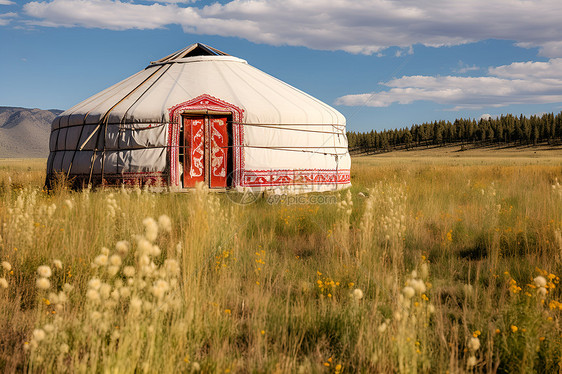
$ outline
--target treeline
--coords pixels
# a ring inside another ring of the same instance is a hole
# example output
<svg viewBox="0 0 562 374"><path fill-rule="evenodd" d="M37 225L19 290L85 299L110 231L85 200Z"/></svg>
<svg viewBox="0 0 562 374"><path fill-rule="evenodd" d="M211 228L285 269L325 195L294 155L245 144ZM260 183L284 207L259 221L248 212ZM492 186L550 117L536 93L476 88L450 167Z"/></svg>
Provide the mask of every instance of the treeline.
<svg viewBox="0 0 562 374"><path fill-rule="evenodd" d="M518 117L510 114L497 118L481 119L477 121L473 119L458 119L453 122L447 121L438 121L416 125L407 128L391 130L363 132L355 132L351 131L347 133L350 151L358 153L367 152L381 152L423 146L441 146L449 144L502 145L535 145L541 143L555 144L562 141L562 112L556 115L552 113L528 118L522 115Z"/></svg>

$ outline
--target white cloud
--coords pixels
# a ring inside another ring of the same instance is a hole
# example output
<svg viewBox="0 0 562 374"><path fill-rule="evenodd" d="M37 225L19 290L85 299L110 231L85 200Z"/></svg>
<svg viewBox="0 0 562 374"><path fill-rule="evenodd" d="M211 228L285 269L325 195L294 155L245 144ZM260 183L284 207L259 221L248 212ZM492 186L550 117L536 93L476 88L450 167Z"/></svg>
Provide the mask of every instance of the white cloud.
<svg viewBox="0 0 562 374"><path fill-rule="evenodd" d="M562 57L545 62L532 62L518 63L490 68L488 76L480 77L469 77L447 76L440 77L424 76L406 76L383 83L390 90L378 92L343 96L336 100L336 105L359 106L386 107L394 103L407 104L417 101L429 101L441 104L454 106L451 110L467 109L474 109L486 107L498 107L516 104L533 104L562 102Z"/></svg>
<svg viewBox="0 0 562 374"><path fill-rule="evenodd" d="M8 0L0 0L0 5L11 5L15 4L15 2Z"/></svg>
<svg viewBox="0 0 562 374"><path fill-rule="evenodd" d="M474 65L470 66L465 64L463 61L459 61L458 64L458 68L453 71L460 74L464 74L471 71L476 71L481 69L478 66Z"/></svg>
<svg viewBox="0 0 562 374"><path fill-rule="evenodd" d="M138 2L113 0L53 0L31 2L24 5L25 12L30 16L40 20L34 23L45 26L74 26L108 28L118 30L130 28L156 28L178 23L188 32L202 34L242 37L254 42L281 45L303 46L315 49L342 50L354 53L372 54L393 46L408 50L414 43L437 47L462 44L487 39L515 40L522 47L540 47L542 54L551 57L562 57L562 29L559 25L562 12L562 1L556 0L342 0L335 1L315 0L233 0L224 4L215 3L204 7L180 6L181 0L161 0L160 4L144 5Z"/></svg>
<svg viewBox="0 0 562 374"><path fill-rule="evenodd" d="M71 27L80 26L90 28L102 28L114 30L139 29L154 29L164 27L172 19L176 19L179 10L176 5L162 5L158 4L146 5L107 0L56 0L49 2L31 2L24 5L24 11L31 16L43 20L32 24L51 27Z"/></svg>
<svg viewBox="0 0 562 374"><path fill-rule="evenodd" d="M9 24L13 18L17 17L17 13L9 12L11 13L4 13L0 14L0 26L5 26Z"/></svg>

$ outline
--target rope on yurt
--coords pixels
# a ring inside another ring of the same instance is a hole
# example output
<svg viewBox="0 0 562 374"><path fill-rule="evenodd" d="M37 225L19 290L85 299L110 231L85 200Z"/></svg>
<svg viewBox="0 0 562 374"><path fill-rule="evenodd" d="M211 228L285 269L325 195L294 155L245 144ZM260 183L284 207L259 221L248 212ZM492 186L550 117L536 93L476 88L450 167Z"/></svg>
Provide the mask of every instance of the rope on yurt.
<svg viewBox="0 0 562 374"><path fill-rule="evenodd" d="M109 115L114 108L126 99L136 91L163 68L166 65L162 65L146 78L126 95L122 98L109 109L106 112L103 117L99 121L97 126L94 130L82 145L81 149L83 148L96 132L98 132L98 134L93 152L89 175L88 184L90 184L92 178L97 149L101 133L101 131L98 131L102 125L106 126ZM104 146L105 144L105 138L104 140ZM103 180L103 174L102 177Z"/></svg>
<svg viewBox="0 0 562 374"><path fill-rule="evenodd" d="M289 127L291 126L322 126L327 127L329 126L334 127L337 125L329 124L310 124L312 125L304 124L289 124L291 125L279 124L276 125L272 124L252 124L232 121L228 121L235 124L252 127L259 127L264 128L284 130L291 131L296 131L312 133L318 133L327 134L340 135L342 132L326 131L313 130L294 128Z"/></svg>

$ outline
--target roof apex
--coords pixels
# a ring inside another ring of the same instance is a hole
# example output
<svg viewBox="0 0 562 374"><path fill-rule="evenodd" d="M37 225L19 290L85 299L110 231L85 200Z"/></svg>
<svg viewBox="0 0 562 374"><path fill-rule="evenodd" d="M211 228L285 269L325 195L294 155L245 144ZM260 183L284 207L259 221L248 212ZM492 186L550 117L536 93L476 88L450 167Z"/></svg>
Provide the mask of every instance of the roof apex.
<svg viewBox="0 0 562 374"><path fill-rule="evenodd" d="M217 49L207 45L200 43L194 43L161 59L156 61L152 61L151 64L159 64L173 62L180 59L187 57L200 56L230 56L230 55Z"/></svg>

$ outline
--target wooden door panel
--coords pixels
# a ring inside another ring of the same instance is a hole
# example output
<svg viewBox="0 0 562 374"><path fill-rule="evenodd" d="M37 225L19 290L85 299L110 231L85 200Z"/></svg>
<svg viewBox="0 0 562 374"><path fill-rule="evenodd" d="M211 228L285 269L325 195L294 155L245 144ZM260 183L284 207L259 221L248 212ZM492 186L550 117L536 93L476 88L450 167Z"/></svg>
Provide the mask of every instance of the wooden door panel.
<svg viewBox="0 0 562 374"><path fill-rule="evenodd" d="M184 143L186 147L184 159L184 187L194 187L197 182L204 182L205 180L205 130L205 120L203 117L199 118L192 118L184 117L184 134L185 138Z"/></svg>
<svg viewBox="0 0 562 374"><path fill-rule="evenodd" d="M222 118L213 118L209 119L210 139L210 155L211 159L210 168L210 188L225 188L227 185L227 170L228 162L227 158L228 152L228 142L227 119L226 117Z"/></svg>

